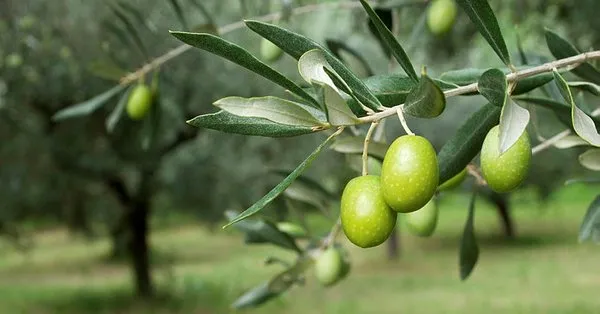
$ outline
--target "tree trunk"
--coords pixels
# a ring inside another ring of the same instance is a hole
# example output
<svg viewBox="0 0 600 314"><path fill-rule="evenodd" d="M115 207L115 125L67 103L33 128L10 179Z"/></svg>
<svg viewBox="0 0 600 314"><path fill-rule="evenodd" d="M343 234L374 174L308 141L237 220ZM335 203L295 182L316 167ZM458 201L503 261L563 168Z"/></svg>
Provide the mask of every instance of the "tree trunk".
<svg viewBox="0 0 600 314"><path fill-rule="evenodd" d="M149 214L149 201L145 199L133 203L128 216L128 221L130 232L129 250L134 273L134 280L138 296L145 298L151 297L153 293L153 288L150 271L149 252L148 238L149 228L148 222Z"/></svg>
<svg viewBox="0 0 600 314"><path fill-rule="evenodd" d="M390 236L386 242L387 250L387 256L389 260L397 260L400 256L400 248L399 233L397 228L398 227L394 228Z"/></svg>

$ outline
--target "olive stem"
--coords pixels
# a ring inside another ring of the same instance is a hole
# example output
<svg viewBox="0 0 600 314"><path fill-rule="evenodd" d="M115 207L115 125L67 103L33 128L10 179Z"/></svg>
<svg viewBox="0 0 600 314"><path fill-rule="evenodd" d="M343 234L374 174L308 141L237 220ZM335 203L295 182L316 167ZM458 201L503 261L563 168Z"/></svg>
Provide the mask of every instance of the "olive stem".
<svg viewBox="0 0 600 314"><path fill-rule="evenodd" d="M150 72L154 69L188 51L194 47L186 44L183 44L166 52L162 55L152 60L133 72L128 74L121 78L120 83L122 85L128 85ZM292 8L292 16L305 14L320 10L325 7L333 6L337 6L338 9L353 9L361 7L360 2L356 1L338 3L333 2L313 4ZM241 20L234 23L228 24L218 28L217 33L221 35L243 28L245 25L245 21ZM282 12L275 12L253 18L257 20L266 22L275 21L281 18Z"/></svg>
<svg viewBox="0 0 600 314"><path fill-rule="evenodd" d="M571 129L567 129L563 131L548 139L543 142L532 148L532 155L534 155L550 147L562 139L570 135L571 133Z"/></svg>
<svg viewBox="0 0 600 314"><path fill-rule="evenodd" d="M472 164L470 164L467 166L467 170L470 175L474 177L477 185L482 186L486 186L487 184L486 180L483 177L480 173L478 167Z"/></svg>
<svg viewBox="0 0 600 314"><path fill-rule="evenodd" d="M327 236L324 240L321 247L322 248L324 249L329 247L334 243L335 239L341 230L341 218L339 218L336 222L332 227L332 228Z"/></svg>
<svg viewBox="0 0 600 314"><path fill-rule="evenodd" d="M555 68L564 68L571 70L583 63L589 61L589 60L600 59L600 50L595 50L570 57L553 61L537 66L510 73L506 75L506 80L510 83L515 82L521 79L543 73L550 72ZM401 104L396 106L388 108L386 110L378 112L374 114L359 118L360 123L368 123L386 118L395 114L404 104ZM462 95L475 92L478 92L478 83L473 83L471 84L444 91L445 98Z"/></svg>
<svg viewBox="0 0 600 314"><path fill-rule="evenodd" d="M365 137L363 150L362 157L362 174L363 176L368 175L368 147L371 140L371 137L379 122L375 120L370 126L367 132Z"/></svg>
<svg viewBox="0 0 600 314"><path fill-rule="evenodd" d="M404 116L403 111L403 106L400 106L395 110L397 114L403 128L407 134L411 135L415 135L415 133L410 130Z"/></svg>

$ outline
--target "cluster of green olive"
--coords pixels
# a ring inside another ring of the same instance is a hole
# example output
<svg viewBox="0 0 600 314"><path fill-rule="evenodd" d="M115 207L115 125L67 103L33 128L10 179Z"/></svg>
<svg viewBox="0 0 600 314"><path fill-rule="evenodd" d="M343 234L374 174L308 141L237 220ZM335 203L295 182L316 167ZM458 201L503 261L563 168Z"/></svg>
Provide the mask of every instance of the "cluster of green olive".
<svg viewBox="0 0 600 314"><path fill-rule="evenodd" d="M402 215L409 231L416 235L426 237L432 235L437 224L438 211L434 197L437 191L453 188L461 183L466 176L466 168L439 186L439 169L436 151L426 138L415 135L405 135L396 139L390 146L384 157L380 176L366 175L354 178L347 183L341 198L341 222L344 233L351 242L359 247L366 248L377 246L387 240L395 227L398 214ZM488 132L482 146L481 155L481 170L489 188L497 192L508 192L519 186L524 180L528 172L531 156L531 149L527 133L523 133L515 144L501 155L499 151L499 127L495 126Z"/></svg>

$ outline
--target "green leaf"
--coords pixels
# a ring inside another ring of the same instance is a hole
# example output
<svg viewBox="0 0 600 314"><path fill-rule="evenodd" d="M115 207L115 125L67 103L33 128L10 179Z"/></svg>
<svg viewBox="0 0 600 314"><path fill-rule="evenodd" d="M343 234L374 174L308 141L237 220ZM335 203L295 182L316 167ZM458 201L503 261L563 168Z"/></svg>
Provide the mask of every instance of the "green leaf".
<svg viewBox="0 0 600 314"><path fill-rule="evenodd" d="M330 136L321 144L291 173L282 181L262 198L231 221L222 228L226 228L255 214L263 208L277 197L298 178L298 177L312 162L329 143L335 136Z"/></svg>
<svg viewBox="0 0 600 314"><path fill-rule="evenodd" d="M374 110L384 109L378 100L358 77L354 74L339 60L319 44L299 34L286 30L275 25L257 21L245 21L246 25L253 31L277 45L288 54L298 60L305 52L314 49L322 49L328 62L336 73L342 78L361 101L365 105Z"/></svg>
<svg viewBox="0 0 600 314"><path fill-rule="evenodd" d="M180 22L184 29L188 29L188 24L185 18L182 8L177 0L169 0L170 3L173 9L174 10L179 21Z"/></svg>
<svg viewBox="0 0 600 314"><path fill-rule="evenodd" d="M443 91L427 75L423 74L418 85L413 88L407 97L403 107L403 111L408 114L416 117L427 118L433 118L439 116L444 111L446 104L446 100Z"/></svg>
<svg viewBox="0 0 600 314"><path fill-rule="evenodd" d="M314 128L302 126L287 125L273 122L269 120L261 118L250 118L237 116L225 111L219 111L219 112L202 115L196 117L186 122L193 126L201 128L206 128L228 133L232 133L246 135L270 137L290 137L312 133L323 130L320 128Z"/></svg>
<svg viewBox="0 0 600 314"><path fill-rule="evenodd" d="M109 2L109 6L112 11L124 25L127 30L127 34L131 36L135 44L145 59L149 59L148 51L143 41L140 36L138 31L134 25L134 24L124 12L118 7Z"/></svg>
<svg viewBox="0 0 600 314"><path fill-rule="evenodd" d="M113 132L118 122L121 118L125 109L127 102L129 99L129 95L132 87L123 93L117 104L106 120L105 125L106 129L109 134Z"/></svg>
<svg viewBox="0 0 600 314"><path fill-rule="evenodd" d="M117 85L112 88L90 99L80 103L70 106L59 111L55 113L52 117L52 121L58 121L70 118L89 115L101 107L109 100L124 89L126 87L121 85Z"/></svg>
<svg viewBox="0 0 600 314"><path fill-rule="evenodd" d="M151 24L144 16L142 12L136 7L125 0L121 1L118 1L117 4L120 8L128 13L135 18L137 24L142 25L144 25L150 32L155 33L156 31L156 27Z"/></svg>
<svg viewBox="0 0 600 314"><path fill-rule="evenodd" d="M389 49L394 57L404 70L409 77L415 82L420 81L409 58L404 50L393 34L386 26L380 18L365 0L360 0L363 7L369 16L373 24L378 32L380 36L386 44Z"/></svg>
<svg viewBox="0 0 600 314"><path fill-rule="evenodd" d="M579 155L578 159L581 165L588 169L596 171L600 171L600 149L590 149L580 155Z"/></svg>
<svg viewBox="0 0 600 314"><path fill-rule="evenodd" d="M387 75L379 75L370 77L364 80L366 85L385 106L392 106L404 103L412 88L417 85L412 79L402 74L391 74Z"/></svg>
<svg viewBox="0 0 600 314"><path fill-rule="evenodd" d="M172 30L171 34L183 42L195 47L209 52L224 58L262 76L287 89L306 100L313 106L318 108L318 102L314 99L300 87L280 73L258 59L241 47L214 35L208 34L181 32L173 32Z"/></svg>
<svg viewBox="0 0 600 314"><path fill-rule="evenodd" d="M304 184L300 181L296 181L286 189L283 194L290 199L311 205L319 209L325 209L328 199L320 190L315 189L311 186Z"/></svg>
<svg viewBox="0 0 600 314"><path fill-rule="evenodd" d="M600 194L593 201L588 208L580 227L579 234L579 241L581 242L592 239L595 235L596 237L600 231Z"/></svg>
<svg viewBox="0 0 600 314"><path fill-rule="evenodd" d="M569 127L572 128L573 124L572 125L571 112L572 110L570 106L558 101L549 98L545 98L529 97L522 96L514 98L514 99L527 102L535 105L547 108L553 110L557 117ZM592 121L593 120L596 127L600 127L600 118L591 116ZM583 110L585 114L589 115L591 114L587 110Z"/></svg>
<svg viewBox="0 0 600 314"><path fill-rule="evenodd" d="M438 154L438 161L440 169L440 182L444 182L451 178L463 170L479 152L485 137L491 128L497 125L500 117L501 109L488 103L468 118L468 119L444 145Z"/></svg>
<svg viewBox="0 0 600 314"><path fill-rule="evenodd" d="M492 69L465 68L467 69L456 70L445 72L440 76L440 80L461 86L469 85L478 82L479 78L487 71ZM511 95L519 95L524 94L544 85L553 80L553 75L550 73L544 73L520 79L514 89ZM508 68L500 69L505 75L511 72ZM530 68L531 66L516 67L519 70ZM475 93L465 95L474 95Z"/></svg>
<svg viewBox="0 0 600 314"><path fill-rule="evenodd" d="M349 154L362 154L364 146L364 138L356 136L347 136L345 137L340 137L334 141L330 148L335 151L340 153ZM371 141L369 144L368 155L382 161L384 159L388 146L387 144L381 142L377 142Z"/></svg>
<svg viewBox="0 0 600 314"><path fill-rule="evenodd" d="M504 105L501 113L499 131L499 151L501 155L513 146L525 131L530 119L530 115L529 111L521 107L511 99L509 98Z"/></svg>
<svg viewBox="0 0 600 314"><path fill-rule="evenodd" d="M475 189L472 194L469 206L467 220L463 232L460 245L459 261L460 277L463 281L469 277L478 261L479 255L479 250L475 235L474 226L475 200L476 201L477 192Z"/></svg>
<svg viewBox="0 0 600 314"><path fill-rule="evenodd" d="M550 73L543 73L537 75L521 79L517 83L511 95L519 95L527 93L552 81L554 76Z"/></svg>
<svg viewBox="0 0 600 314"><path fill-rule="evenodd" d="M515 31L515 32L517 47L521 63L524 65L530 64L529 63L526 53L525 54L522 44L521 37L519 34L519 30Z"/></svg>
<svg viewBox="0 0 600 314"><path fill-rule="evenodd" d="M323 198L327 199L336 197L336 195L323 186L320 182L305 175L300 175L292 185L303 185L312 190L317 191L323 195ZM290 175L294 170L276 169L271 169L270 171L281 176L286 177Z"/></svg>
<svg viewBox="0 0 600 314"><path fill-rule="evenodd" d="M298 253L303 252L297 245L294 239L286 233L282 232L272 223L263 219L247 219L234 225L235 228L247 234L247 239L251 239L250 243L271 243L280 247L298 252ZM228 220L234 219L239 213L232 211L226 211L225 215L227 216Z"/></svg>
<svg viewBox="0 0 600 314"><path fill-rule="evenodd" d="M507 90L508 86L505 75L501 70L497 69L491 69L484 72L480 77L478 81L478 89L481 95L485 97L491 104L501 107L505 105L508 95Z"/></svg>
<svg viewBox="0 0 600 314"><path fill-rule="evenodd" d="M481 34L487 41L503 62L507 65L511 64L510 55L507 48L496 17L487 0L456 0L475 25Z"/></svg>
<svg viewBox="0 0 600 314"><path fill-rule="evenodd" d="M586 91L596 96L600 96L600 86L596 84L588 82L582 81L570 81L572 82L568 82L569 87L574 88L576 88L581 90Z"/></svg>
<svg viewBox="0 0 600 314"><path fill-rule="evenodd" d="M561 59L577 55L581 53L576 47L556 33L548 29L545 29L546 42L550 51L555 58ZM572 72L584 79L595 83L600 84L600 72L590 64L586 62L573 69Z"/></svg>
<svg viewBox="0 0 600 314"><path fill-rule="evenodd" d="M217 100L214 105L237 116L243 117L262 118L278 123L287 125L311 127L322 127L327 125L320 121L300 105L294 102L272 96L246 98L233 96Z"/></svg>
<svg viewBox="0 0 600 314"><path fill-rule="evenodd" d="M555 81L558 88L565 101L571 106L571 117L573 125L573 128L580 137L588 142L593 146L600 147L600 134L598 134L594 120L578 107L574 99L567 83L556 69L553 72L555 77Z"/></svg>
<svg viewBox="0 0 600 314"><path fill-rule="evenodd" d="M352 48L344 42L332 39L327 39L326 44L327 48L339 59L344 61L351 69L353 65L360 66L367 77L374 75L374 72L369 65L366 59L356 50Z"/></svg>
<svg viewBox="0 0 600 314"><path fill-rule="evenodd" d="M360 122L350 109L344 99L333 88L328 85L322 85L323 97L327 110L327 118L330 124L334 126L354 125Z"/></svg>
<svg viewBox="0 0 600 314"><path fill-rule="evenodd" d="M580 137L576 135L570 135L568 136L563 138L553 144L553 146L559 149L565 149L574 147L579 146L587 146L590 144L584 140Z"/></svg>
<svg viewBox="0 0 600 314"><path fill-rule="evenodd" d="M96 76L104 79L116 81L118 82L123 76L127 75L127 71L123 69L110 59L103 59L97 60L89 64L88 69L92 74Z"/></svg>

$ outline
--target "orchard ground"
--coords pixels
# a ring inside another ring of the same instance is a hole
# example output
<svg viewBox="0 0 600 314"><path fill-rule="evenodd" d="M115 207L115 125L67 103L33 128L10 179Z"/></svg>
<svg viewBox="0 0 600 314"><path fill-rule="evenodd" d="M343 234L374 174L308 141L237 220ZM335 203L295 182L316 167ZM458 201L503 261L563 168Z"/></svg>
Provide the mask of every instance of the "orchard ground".
<svg viewBox="0 0 600 314"><path fill-rule="evenodd" d="M440 205L440 222L433 238L421 239L402 233L402 259L394 262L386 261L385 246L364 250L349 245L353 264L350 277L330 289L320 288L310 272L305 287L296 287L280 298L248 313L421 313L598 313L600 306L600 275L598 271L600 245L577 243L577 233L580 221L597 188L572 185L557 192L546 206L538 203L529 192L521 192L513 196L512 203L517 224L518 240L508 242L502 239L496 212L480 197L476 211L476 230L480 246L480 260L471 278L462 283L458 277L458 245L467 211L469 193L446 194ZM209 231L195 225L157 230L152 236L158 296L150 305L131 298L129 267L124 264L106 261L109 244L107 239L91 241L70 238L64 230L43 231L35 235L36 247L27 254L17 252L4 242L0 243L0 313L230 313L228 305L246 289L258 284L280 270L280 265L264 266L263 261L268 255L292 259L291 253L267 246L245 246L241 235L231 231ZM311 218L311 224L325 232L328 222L315 216Z"/></svg>

